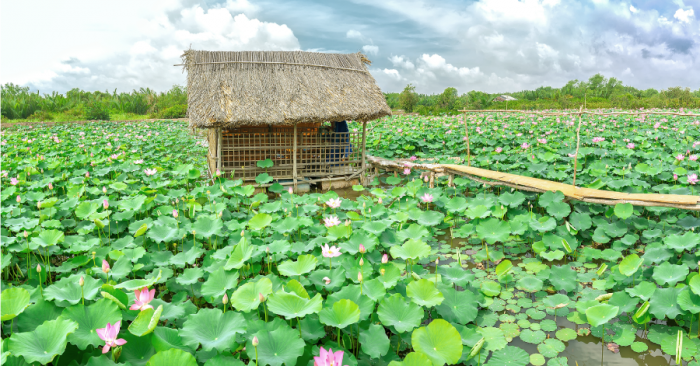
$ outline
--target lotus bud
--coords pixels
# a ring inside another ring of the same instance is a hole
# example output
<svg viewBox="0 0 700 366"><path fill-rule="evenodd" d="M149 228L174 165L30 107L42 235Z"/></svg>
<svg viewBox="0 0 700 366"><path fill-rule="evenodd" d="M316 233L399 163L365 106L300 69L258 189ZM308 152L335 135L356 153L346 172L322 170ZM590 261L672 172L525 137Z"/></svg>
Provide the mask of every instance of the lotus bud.
<svg viewBox="0 0 700 366"><path fill-rule="evenodd" d="M241 237L244 237L245 235L245 233L243 229L241 232Z"/></svg>
<svg viewBox="0 0 700 366"><path fill-rule="evenodd" d="M292 187L288 187L288 192L290 195L293 194L293 189Z"/></svg>
<svg viewBox="0 0 700 366"><path fill-rule="evenodd" d="M210 195L211 191L210 193L210 190L207 190L206 193L208 195Z"/></svg>
<svg viewBox="0 0 700 366"><path fill-rule="evenodd" d="M378 203L381 204L383 203L383 201L381 197L378 198Z"/></svg>
<svg viewBox="0 0 700 366"><path fill-rule="evenodd" d="M266 248L266 253L268 253L269 255L270 249L268 245Z"/></svg>
<svg viewBox="0 0 700 366"><path fill-rule="evenodd" d="M364 262L362 257L359 262L359 265L362 266L364 265Z"/></svg>
<svg viewBox="0 0 700 366"><path fill-rule="evenodd" d="M363 208L367 207L366 206L366 204L364 201L363 203Z"/></svg>
<svg viewBox="0 0 700 366"><path fill-rule="evenodd" d="M82 275L79 280L79 284L82 288L83 287L85 283L84 278Z"/></svg>
<svg viewBox="0 0 700 366"><path fill-rule="evenodd" d="M265 302L266 300L262 293L259 293L259 301L261 302Z"/></svg>
<svg viewBox="0 0 700 366"><path fill-rule="evenodd" d="M358 276L357 277L359 282L362 282L363 281L363 277L362 272L358 272Z"/></svg>
<svg viewBox="0 0 700 366"><path fill-rule="evenodd" d="M53 187L52 183L48 183L48 186L50 190L53 190Z"/></svg>
<svg viewBox="0 0 700 366"><path fill-rule="evenodd" d="M364 245L362 244L360 244L359 247L359 252L363 254L366 252L366 249Z"/></svg>
<svg viewBox="0 0 700 366"><path fill-rule="evenodd" d="M192 235L195 236L196 234L196 230L192 230Z"/></svg>
<svg viewBox="0 0 700 366"><path fill-rule="evenodd" d="M92 259L95 259L96 252L94 251L90 254L92 254Z"/></svg>
<svg viewBox="0 0 700 366"><path fill-rule="evenodd" d="M17 195L16 200L17 203L20 203L21 202L21 198L20 195Z"/></svg>
<svg viewBox="0 0 700 366"><path fill-rule="evenodd" d="M104 194L105 192L105 195L107 191L105 186L104 185L102 190Z"/></svg>
<svg viewBox="0 0 700 366"><path fill-rule="evenodd" d="M173 209L172 214L174 218L178 218L179 214L177 210L175 209Z"/></svg>
<svg viewBox="0 0 700 366"><path fill-rule="evenodd" d="M327 286L328 285L331 283L331 279L327 277L324 277L323 280Z"/></svg>
<svg viewBox="0 0 700 366"><path fill-rule="evenodd" d="M41 202L38 201L37 204L37 208L40 209L41 209Z"/></svg>
<svg viewBox="0 0 700 366"><path fill-rule="evenodd" d="M371 212L371 208L367 210L369 211L368 212L371 214L372 210Z"/></svg>
<svg viewBox="0 0 700 366"><path fill-rule="evenodd" d="M381 261L382 264L384 264L388 263L388 256L385 252L385 254L383 254Z"/></svg>
<svg viewBox="0 0 700 366"><path fill-rule="evenodd" d="M257 337L258 336L254 336L252 340L252 345L255 347L257 347L259 343L259 341Z"/></svg>
<svg viewBox="0 0 700 366"><path fill-rule="evenodd" d="M225 306L227 304L229 300L227 294L225 293L222 300L222 302Z"/></svg>
<svg viewBox="0 0 700 366"><path fill-rule="evenodd" d="M385 269L383 268L380 269L380 273L383 277L385 274Z"/></svg>
<svg viewBox="0 0 700 366"><path fill-rule="evenodd" d="M439 258L436 258L435 262L436 266L439 265Z"/></svg>
<svg viewBox="0 0 700 366"><path fill-rule="evenodd" d="M103 202L103 208L106 210L109 206L108 200L106 199L104 199Z"/></svg>
<svg viewBox="0 0 700 366"><path fill-rule="evenodd" d="M90 174L89 176L89 172L86 172L85 177L88 178L89 178Z"/></svg>
<svg viewBox="0 0 700 366"><path fill-rule="evenodd" d="M102 263L102 270L105 274L106 273L110 272L110 267L109 263L105 260L103 260Z"/></svg>
<svg viewBox="0 0 700 366"><path fill-rule="evenodd" d="M41 273L42 269L41 265L39 264L37 264L36 272L37 271L39 273Z"/></svg>

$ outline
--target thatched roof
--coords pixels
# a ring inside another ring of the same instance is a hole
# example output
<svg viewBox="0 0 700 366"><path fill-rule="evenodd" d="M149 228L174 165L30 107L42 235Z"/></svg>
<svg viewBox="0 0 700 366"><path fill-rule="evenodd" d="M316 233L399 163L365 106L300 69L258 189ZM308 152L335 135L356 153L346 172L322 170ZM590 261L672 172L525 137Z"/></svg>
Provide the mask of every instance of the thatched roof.
<svg viewBox="0 0 700 366"><path fill-rule="evenodd" d="M215 127L232 127L263 124L286 125L297 123L347 120L368 121L392 114L384 96L365 66L371 62L360 53L352 54L334 54L294 51L266 51L218 52L187 50L182 56L184 65L188 72L188 114L191 124L200 128Z"/></svg>

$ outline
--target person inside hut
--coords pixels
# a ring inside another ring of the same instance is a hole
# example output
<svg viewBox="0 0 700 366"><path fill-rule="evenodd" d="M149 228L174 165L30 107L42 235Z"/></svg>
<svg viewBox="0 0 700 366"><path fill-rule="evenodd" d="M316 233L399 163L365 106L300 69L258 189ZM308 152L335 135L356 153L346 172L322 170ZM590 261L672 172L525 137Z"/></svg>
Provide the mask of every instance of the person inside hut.
<svg viewBox="0 0 700 366"><path fill-rule="evenodd" d="M344 119L343 121L337 121L331 122L331 126L333 133L331 141L332 145L331 153L326 161L340 161L349 157L352 152L352 145L350 141L349 129L347 123Z"/></svg>

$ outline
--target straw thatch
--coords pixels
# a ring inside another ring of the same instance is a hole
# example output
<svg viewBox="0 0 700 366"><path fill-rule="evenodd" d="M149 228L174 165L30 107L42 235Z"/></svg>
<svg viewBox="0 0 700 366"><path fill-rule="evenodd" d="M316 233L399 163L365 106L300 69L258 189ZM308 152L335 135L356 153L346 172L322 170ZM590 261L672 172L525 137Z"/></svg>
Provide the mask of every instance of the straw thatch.
<svg viewBox="0 0 700 366"><path fill-rule="evenodd" d="M188 72L188 114L192 125L202 128L271 124L276 125L290 125L296 123L349 120L368 121L392 114L384 96L365 66L370 63L361 53L351 54L331 54L296 51L268 51L218 52L187 50L182 56L185 68Z"/></svg>

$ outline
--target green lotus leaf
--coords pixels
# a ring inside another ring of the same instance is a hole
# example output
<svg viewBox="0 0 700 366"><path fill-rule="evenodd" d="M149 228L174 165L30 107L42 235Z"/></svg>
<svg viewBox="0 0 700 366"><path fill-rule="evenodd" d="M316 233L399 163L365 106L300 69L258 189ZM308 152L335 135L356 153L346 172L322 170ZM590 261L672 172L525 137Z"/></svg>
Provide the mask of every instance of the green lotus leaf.
<svg viewBox="0 0 700 366"><path fill-rule="evenodd" d="M279 273L283 275L291 277L294 276L299 276L306 273L310 272L315 269L317 264L318 260L315 256L308 254L298 256L296 261L289 260L282 263L278 266Z"/></svg>
<svg viewBox="0 0 700 366"><path fill-rule="evenodd" d="M424 242L420 240L413 239L409 239L407 242L400 246L392 246L390 250L392 257L396 258L400 258L404 260L410 259L412 260L421 259L427 257L431 254L431 250L429 246Z"/></svg>
<svg viewBox="0 0 700 366"><path fill-rule="evenodd" d="M452 323L462 324L466 324L475 320L478 314L478 310L476 306L476 295L468 290L462 291L458 291L450 287L447 287L441 290L445 300L435 308L441 316L446 320Z"/></svg>
<svg viewBox="0 0 700 366"><path fill-rule="evenodd" d="M532 275L528 275L523 277L516 282L516 288L520 290L532 293L542 290L543 286L543 281Z"/></svg>
<svg viewBox="0 0 700 366"><path fill-rule="evenodd" d="M648 346L646 343L642 342L634 342L633 344L632 342L631 348L634 352L638 353L642 353L647 351L648 350Z"/></svg>
<svg viewBox="0 0 700 366"><path fill-rule="evenodd" d="M45 322L37 327L32 332L14 333L9 339L9 350L12 355L23 357L27 363L39 362L44 365L52 361L56 356L64 353L67 343L67 336L73 333L79 326L76 322L59 316L57 319Z"/></svg>
<svg viewBox="0 0 700 366"><path fill-rule="evenodd" d="M545 341L537 346L539 353L546 357L551 358L556 357L560 352L564 351L565 347L564 343L559 340L550 338L545 340Z"/></svg>
<svg viewBox="0 0 700 366"><path fill-rule="evenodd" d="M144 310L140 311L136 318L132 322L128 327L129 332L136 336L141 337L152 332L158 324L161 314L163 311L163 306L161 305L155 309L151 308Z"/></svg>
<svg viewBox="0 0 700 366"><path fill-rule="evenodd" d="M160 270L158 275L152 278L148 279L139 279L126 281L118 284L113 287L116 289L124 289L128 291L132 291L146 287L150 287L158 281L160 280L162 273Z"/></svg>
<svg viewBox="0 0 700 366"><path fill-rule="evenodd" d="M534 230L542 233L550 231L556 229L556 219L548 216L544 216L538 219L534 219L534 218L529 221L529 226Z"/></svg>
<svg viewBox="0 0 700 366"><path fill-rule="evenodd" d="M194 350L190 347L186 346L181 338L177 329L158 326L154 329L151 341L155 350L159 352L173 349L177 349L192 353Z"/></svg>
<svg viewBox="0 0 700 366"><path fill-rule="evenodd" d="M234 248L227 262L224 267L227 270L236 269L240 269L251 257L253 253L254 249L245 237L242 237L238 243Z"/></svg>
<svg viewBox="0 0 700 366"><path fill-rule="evenodd" d="M435 319L428 326L419 328L413 331L411 339L411 343L416 351L426 354L434 366L441 366L447 364L456 364L462 356L462 343L460 334L450 323L442 319Z"/></svg>
<svg viewBox="0 0 700 366"><path fill-rule="evenodd" d="M170 366L174 365L183 366L198 366L197 362L195 358L191 353L178 349L168 349L170 350L160 351L154 355L150 358L146 365L149 366Z"/></svg>
<svg viewBox="0 0 700 366"><path fill-rule="evenodd" d="M439 305L444 301L444 297L440 291L436 288L434 283L425 279L411 282L406 288L406 294L412 301L420 306L424 306L430 308Z"/></svg>
<svg viewBox="0 0 700 366"><path fill-rule="evenodd" d="M525 201L526 197L524 194L518 191L512 192L514 193L506 192L502 193L498 198L499 202L503 205L512 208L516 208Z"/></svg>
<svg viewBox="0 0 700 366"><path fill-rule="evenodd" d="M487 220L482 222L476 226L476 232L479 238L486 240L487 243L492 244L499 242L503 242L509 238L510 234L510 224L506 221L502 221L496 218L491 218Z"/></svg>
<svg viewBox="0 0 700 366"><path fill-rule="evenodd" d="M678 303L678 298L683 288L661 288L656 290L649 301L650 305L649 309L649 313L655 317L661 319L667 318L670 319L674 319L679 315L683 313Z"/></svg>
<svg viewBox="0 0 700 366"><path fill-rule="evenodd" d="M127 211L131 210L136 211L140 210L142 206L146 201L147 197L143 195L138 195L128 199L120 201L118 205L119 209L123 211Z"/></svg>
<svg viewBox="0 0 700 366"><path fill-rule="evenodd" d="M375 324L371 324L367 330L361 330L359 336L359 342L362 348L362 351L371 357L377 359L385 355L389 351L390 345L390 341L386 334L386 330L383 326Z"/></svg>
<svg viewBox="0 0 700 366"><path fill-rule="evenodd" d="M551 266L549 280L552 285L557 290L564 290L568 292L574 291L578 286L577 275L576 271L569 266Z"/></svg>
<svg viewBox="0 0 700 366"><path fill-rule="evenodd" d="M483 294L490 297L496 296L500 294L501 292L501 286L498 282L487 280L489 281L486 281L482 282L480 289Z"/></svg>
<svg viewBox="0 0 700 366"><path fill-rule="evenodd" d="M445 215L440 212L434 211L423 211L418 218L417 221L420 225L429 226L435 226L441 223L444 219Z"/></svg>
<svg viewBox="0 0 700 366"><path fill-rule="evenodd" d="M547 213L552 216L558 219L562 219L568 216L571 212L571 208L568 203L562 202L551 202L546 208Z"/></svg>
<svg viewBox="0 0 700 366"><path fill-rule="evenodd" d="M201 268L197 267L195 268L188 268L183 271L183 273L176 277L175 280L178 284L185 286L186 285L191 285L200 281L198 280L203 277L204 272Z"/></svg>
<svg viewBox="0 0 700 366"><path fill-rule="evenodd" d="M645 249L645 253L642 258L649 264L661 263L669 260L673 254L673 252L664 246L654 246L650 245Z"/></svg>
<svg viewBox="0 0 700 366"><path fill-rule="evenodd" d="M433 366L431 359L425 354L421 352L412 352L407 354L403 361L399 362L400 361L391 361L388 366Z"/></svg>
<svg viewBox="0 0 700 366"><path fill-rule="evenodd" d="M202 285L201 291L202 295L205 299L213 298L217 300L224 295L227 291L236 287L238 282L239 275L238 271L228 271L221 267L209 275L209 277ZM231 297L232 301L233 297Z"/></svg>
<svg viewBox="0 0 700 366"><path fill-rule="evenodd" d="M569 341L577 338L577 334L576 333L573 329L567 328L562 328L564 329L557 330L555 335L557 339L558 339L564 342L568 342Z"/></svg>
<svg viewBox="0 0 700 366"><path fill-rule="evenodd" d="M700 276L693 276L689 282L689 286L691 290L694 294L699 295L700 293Z"/></svg>
<svg viewBox="0 0 700 366"><path fill-rule="evenodd" d="M259 293L266 297L272 293L272 282L267 278L261 278L255 282L249 282L243 285L236 290L231 297L231 303L234 308L239 311L248 312L259 307L260 302L259 297Z"/></svg>
<svg viewBox="0 0 700 366"><path fill-rule="evenodd" d="M271 224L272 220L272 216L268 214L264 213L257 213L248 223L248 227L253 230L261 230Z"/></svg>
<svg viewBox="0 0 700 366"><path fill-rule="evenodd" d="M350 300L342 299L333 304L332 308L327 307L320 311L319 316L321 323L330 326L342 329L359 321L360 315L360 310L357 304L356 304Z"/></svg>
<svg viewBox="0 0 700 366"><path fill-rule="evenodd" d="M393 326L397 332L402 333L410 331L419 326L424 316L424 310L419 306L412 302L407 302L400 294L396 293L387 297L381 301L378 307L377 314L381 323L387 326Z"/></svg>
<svg viewBox="0 0 700 366"><path fill-rule="evenodd" d="M281 290L269 296L267 303L268 310L275 314L283 316L288 319L301 318L309 314L319 313L322 307L322 294L316 294L312 299L305 299L293 293L287 293Z"/></svg>
<svg viewBox="0 0 700 366"><path fill-rule="evenodd" d="M258 339L257 354L257 364L261 366L268 365L274 366L289 365L297 365L297 359L304 354L305 343L299 336L299 331L286 327L280 327L272 331L262 330L254 334ZM249 337L245 348L252 351L247 352L251 360L256 360L255 348L252 344L252 337Z"/></svg>
<svg viewBox="0 0 700 366"><path fill-rule="evenodd" d="M363 320L367 319L375 310L375 303L372 299L368 297L366 292L364 292L364 286L361 294L360 285L349 285L338 291L333 293L328 296L325 303L325 307L331 307L336 302L342 299L346 299L351 301L358 305L361 314L360 317ZM380 283L377 284L384 290Z"/></svg>
<svg viewBox="0 0 700 366"><path fill-rule="evenodd" d="M652 283L647 281L644 281L632 288L629 288L625 290L629 295L640 298L645 301L649 300L657 289L657 286Z"/></svg>
<svg viewBox="0 0 700 366"><path fill-rule="evenodd" d="M204 366L246 366L243 362L231 355L223 354L219 354L208 360L204 363Z"/></svg>
<svg viewBox="0 0 700 366"><path fill-rule="evenodd" d="M100 206L98 203L85 201L81 203L76 207L75 212L76 217L82 220L86 220L88 217L97 212L97 211Z"/></svg>
<svg viewBox="0 0 700 366"><path fill-rule="evenodd" d="M588 308L585 312L588 321L591 326L596 327L600 326L608 322L619 314L619 307L606 304L600 304Z"/></svg>
<svg viewBox="0 0 700 366"><path fill-rule="evenodd" d="M535 331L530 329L526 329L521 332L519 337L523 342L534 344L538 344L545 340L546 336L546 333L540 330Z"/></svg>
<svg viewBox="0 0 700 366"><path fill-rule="evenodd" d="M700 235L691 232L687 232L681 236L677 234L673 234L668 236L664 238L664 244L677 252L681 252L692 251L700 242Z"/></svg>
<svg viewBox="0 0 700 366"><path fill-rule="evenodd" d="M246 321L242 314L231 311L224 313L218 309L201 309L195 314L189 315L182 328L179 332L184 344L197 349L200 344L203 350L207 351L215 349L219 352L226 352L233 345L236 334L245 332L246 326Z"/></svg>
<svg viewBox="0 0 700 366"><path fill-rule="evenodd" d="M96 329L100 328L104 328L107 323L114 324L118 321L122 320L122 314L117 305L112 301L105 299L101 299L96 302L88 306L78 304L64 309L61 317L74 321L78 324L77 330L68 336L67 340L82 350L86 349L88 345L96 347L104 344L97 334Z"/></svg>
<svg viewBox="0 0 700 366"><path fill-rule="evenodd" d="M642 266L643 260L638 255L633 253L625 257L620 263L621 264L618 266L619 272L628 277L633 275Z"/></svg>
<svg viewBox="0 0 700 366"><path fill-rule="evenodd" d="M491 366L526 366L529 362L530 358L527 352L522 349L518 347L511 346L507 346L500 350L494 352L489 360L488 365Z"/></svg>
<svg viewBox="0 0 700 366"><path fill-rule="evenodd" d="M4 321L10 320L16 317L20 314L30 305L31 301L29 292L23 288L15 287L3 290L0 296L0 304L1 320Z"/></svg>
<svg viewBox="0 0 700 366"><path fill-rule="evenodd" d="M32 243L39 246L43 248L50 246L56 245L61 242L64 242L65 237L63 232L58 230L45 230L41 231L37 237L32 237L31 240Z"/></svg>
<svg viewBox="0 0 700 366"><path fill-rule="evenodd" d="M75 274L68 277L65 277L44 289L43 294L45 299L55 301L56 305L65 307L70 305L74 305L81 302L83 293L86 300L93 300L98 293L102 284L101 281L88 276L82 276L78 274ZM81 277L84 277L84 285L81 292L81 287L79 283Z"/></svg>
<svg viewBox="0 0 700 366"><path fill-rule="evenodd" d="M541 257L549 261L559 260L563 259L563 258L565 254L563 251L559 250L555 250L553 251L546 251L539 253Z"/></svg>
<svg viewBox="0 0 700 366"><path fill-rule="evenodd" d="M149 238L159 243L169 243L181 239L181 236L179 232L177 227L164 225L156 225L145 235ZM196 232L199 233L199 231Z"/></svg>
<svg viewBox="0 0 700 366"><path fill-rule="evenodd" d="M633 205L629 203L619 203L614 206L614 212L616 216L623 220L625 220L631 216L632 216L633 212Z"/></svg>
<svg viewBox="0 0 700 366"><path fill-rule="evenodd" d="M379 235L384 232L388 226L386 223L377 221L369 221L365 223L364 223L362 227L362 229L371 233L375 235Z"/></svg>
<svg viewBox="0 0 700 366"><path fill-rule="evenodd" d="M503 349L508 343L505 337L503 330L490 326L485 327L477 329L477 333L481 334L484 338L485 342L484 347L485 350L492 351ZM479 323L484 325L484 322Z"/></svg>
<svg viewBox="0 0 700 366"><path fill-rule="evenodd" d="M545 357L540 354L534 353L536 354L533 354L529 355L529 362L534 366L543 366L545 363Z"/></svg>
<svg viewBox="0 0 700 366"><path fill-rule="evenodd" d="M21 332L29 332L35 330L40 325L47 321L54 320L59 317L64 309L55 305L53 302L44 300L43 298L39 297L36 302L36 303L27 307L25 311L18 316L15 322L20 333Z"/></svg>
<svg viewBox="0 0 700 366"><path fill-rule="evenodd" d="M655 266L652 277L658 285L663 285L667 284L670 286L675 286L676 283L685 279L689 272L688 266L684 264L679 265L675 265L665 262L658 266Z"/></svg>
<svg viewBox="0 0 700 366"><path fill-rule="evenodd" d="M491 213L491 212L488 207L487 207L483 205L478 205L471 207L465 212L467 216L471 219L476 219L488 217Z"/></svg>
<svg viewBox="0 0 700 366"><path fill-rule="evenodd" d="M696 355L698 350L696 344L690 339L686 336L682 336L681 354L683 359L690 360ZM674 335L666 336L661 342L661 348L663 352L671 356L676 356L677 353L678 337L675 333Z"/></svg>

